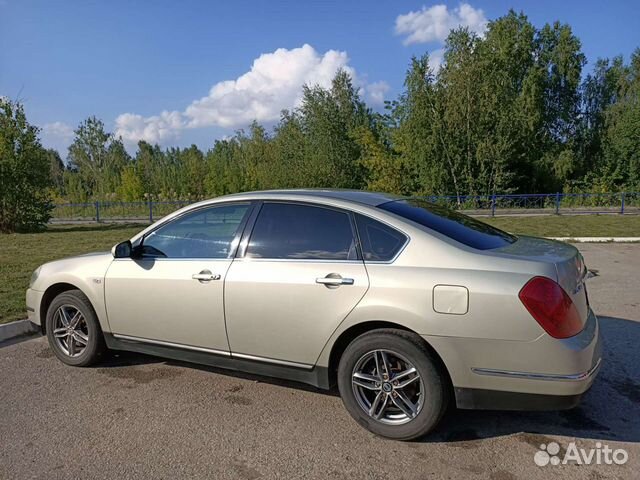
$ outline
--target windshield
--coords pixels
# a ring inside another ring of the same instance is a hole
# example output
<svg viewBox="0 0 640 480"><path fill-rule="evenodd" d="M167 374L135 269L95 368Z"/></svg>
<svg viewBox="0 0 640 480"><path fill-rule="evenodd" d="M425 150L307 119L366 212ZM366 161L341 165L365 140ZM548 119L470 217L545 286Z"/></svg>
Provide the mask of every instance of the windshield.
<svg viewBox="0 0 640 480"><path fill-rule="evenodd" d="M429 228L467 246L481 250L499 248L515 242L516 237L483 222L441 206L419 199L406 199L387 202L377 206L378 207Z"/></svg>

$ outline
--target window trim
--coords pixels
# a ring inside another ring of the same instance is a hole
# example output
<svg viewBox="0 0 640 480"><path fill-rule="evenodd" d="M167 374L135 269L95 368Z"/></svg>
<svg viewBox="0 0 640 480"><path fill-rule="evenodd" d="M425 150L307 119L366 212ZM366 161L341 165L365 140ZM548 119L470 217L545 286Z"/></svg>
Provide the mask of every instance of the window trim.
<svg viewBox="0 0 640 480"><path fill-rule="evenodd" d="M254 209L249 217L236 252L235 260L266 262L291 262L314 263L353 263L360 264L364 263L360 241L353 212L339 207L306 201L269 199L258 201ZM262 208L266 204L276 204L295 205L320 208L331 210L344 214L348 216L351 228L352 236L355 241L356 253L357 258L344 260L338 259L306 259L284 258L252 258L246 256L250 238L253 234L254 228Z"/></svg>
<svg viewBox="0 0 640 480"><path fill-rule="evenodd" d="M358 242L360 247L362 257L365 264L381 264L381 265L394 263L397 259L402 253L410 242L410 236L401 230L385 221L381 220L370 215L358 212L354 212L354 222L358 233L359 238ZM361 215L361 216L377 222L390 228L399 233L405 237L405 241L393 257L389 260L368 260L364 258L364 253L362 243L360 236L360 232L357 226L357 222L355 218L355 215Z"/></svg>
<svg viewBox="0 0 640 480"><path fill-rule="evenodd" d="M179 214L164 221L161 221L137 240L135 247L139 247L143 245L146 238L157 230L166 226L188 215L204 210L220 207L226 207L236 205L243 205L248 204L248 213L239 224L238 229L231 243L230 251L226 257L191 257L167 258L148 256L137 257L132 259L138 261L192 261L196 260L203 261L224 261L233 260L240 244L240 240L249 220L254 213L257 202L253 200L235 200L231 201L212 203L189 209Z"/></svg>

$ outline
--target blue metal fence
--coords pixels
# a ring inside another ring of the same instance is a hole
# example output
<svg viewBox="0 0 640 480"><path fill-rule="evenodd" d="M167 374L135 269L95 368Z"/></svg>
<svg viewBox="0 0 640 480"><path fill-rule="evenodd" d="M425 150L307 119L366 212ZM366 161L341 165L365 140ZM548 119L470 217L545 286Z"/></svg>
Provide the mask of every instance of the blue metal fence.
<svg viewBox="0 0 640 480"><path fill-rule="evenodd" d="M620 193L564 193L440 196L425 196L426 200L475 216L485 216L565 214L598 214L615 213L619 214L640 213L640 192L622 192ZM170 201L124 202L98 202L55 204L51 221L60 223L67 222L152 222L172 212L193 202L189 200Z"/></svg>

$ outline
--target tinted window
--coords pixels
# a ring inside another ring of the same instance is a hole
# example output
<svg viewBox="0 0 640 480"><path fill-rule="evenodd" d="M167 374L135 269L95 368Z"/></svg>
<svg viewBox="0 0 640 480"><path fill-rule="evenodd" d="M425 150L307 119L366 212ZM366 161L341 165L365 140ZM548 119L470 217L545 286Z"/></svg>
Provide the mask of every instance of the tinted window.
<svg viewBox="0 0 640 480"><path fill-rule="evenodd" d="M275 203L264 203L255 223L247 249L246 256L255 258L347 260L357 259L356 247L349 215L332 209L295 204Z"/></svg>
<svg viewBox="0 0 640 480"><path fill-rule="evenodd" d="M244 218L249 210L249 203L213 207L199 210L181 217L159 228L143 239L143 255L148 256L154 256L172 258L227 258L230 253L233 240Z"/></svg>
<svg viewBox="0 0 640 480"><path fill-rule="evenodd" d="M366 261L388 261L394 258L406 242L407 238L404 234L382 223L365 216L360 215L356 215L356 222L361 242L364 259Z"/></svg>
<svg viewBox="0 0 640 480"><path fill-rule="evenodd" d="M438 232L450 238L473 248L484 250L502 247L514 242L516 238L509 234L473 218L434 204L418 199L408 199L389 202L379 205L381 209L394 213Z"/></svg>

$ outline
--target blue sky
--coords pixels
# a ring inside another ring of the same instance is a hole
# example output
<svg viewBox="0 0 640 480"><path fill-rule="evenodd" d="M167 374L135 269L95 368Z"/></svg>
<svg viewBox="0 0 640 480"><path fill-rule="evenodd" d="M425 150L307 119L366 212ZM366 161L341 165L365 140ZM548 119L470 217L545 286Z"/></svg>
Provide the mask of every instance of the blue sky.
<svg viewBox="0 0 640 480"><path fill-rule="evenodd" d="M628 56L640 43L640 1L503 1L471 0L467 2L381 1L238 1L226 2L166 1L59 1L0 0L0 94L24 102L29 120L42 128L43 145L57 148L64 158L77 123L92 114L102 119L109 130L122 135L132 153L139 137L167 146L195 144L208 149L214 141L248 124L253 117L271 126L281 109L296 106L302 82L326 84L337 68L346 68L353 74L367 102L378 108L383 99L392 99L401 91L404 74L411 55L434 51L435 64L447 27L462 24L481 32L485 21L499 17L512 8L524 11L536 26L556 20L569 23L582 42L590 67L598 57Z"/></svg>

